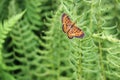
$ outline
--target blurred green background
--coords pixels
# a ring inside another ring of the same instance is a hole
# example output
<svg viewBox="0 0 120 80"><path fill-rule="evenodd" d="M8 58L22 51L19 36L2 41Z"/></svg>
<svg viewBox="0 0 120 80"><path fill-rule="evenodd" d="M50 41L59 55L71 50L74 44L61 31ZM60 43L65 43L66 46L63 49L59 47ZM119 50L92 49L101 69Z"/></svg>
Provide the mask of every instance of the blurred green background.
<svg viewBox="0 0 120 80"><path fill-rule="evenodd" d="M0 80L120 80L120 0L0 0ZM83 39L77 38L69 39L66 34L62 31L61 15L64 13L68 14L72 21L75 22L78 27L84 31L85 35Z"/></svg>

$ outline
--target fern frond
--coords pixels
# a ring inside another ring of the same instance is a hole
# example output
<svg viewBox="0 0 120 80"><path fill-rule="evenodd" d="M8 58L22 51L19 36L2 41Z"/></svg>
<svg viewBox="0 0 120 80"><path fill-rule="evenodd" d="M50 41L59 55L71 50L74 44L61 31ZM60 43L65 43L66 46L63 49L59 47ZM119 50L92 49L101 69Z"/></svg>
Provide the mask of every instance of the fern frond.
<svg viewBox="0 0 120 80"><path fill-rule="evenodd" d="M78 1L77 3L73 4L72 0L68 5L67 1L65 1L62 2L64 9L65 13L66 12L72 16L74 18L79 17L81 14L82 16L80 23L76 23L79 25L83 23L81 22L87 22L81 27L84 27L83 30L85 32L85 36L84 39L80 40L75 40L74 38L71 42L70 40L71 45L70 46L71 50L70 60L73 67L74 65L75 75L77 76L77 80L88 80L92 79L93 80L100 79L104 80L109 79L114 79L109 76L114 74L110 74L110 71L115 72L114 77L116 80L119 79L119 72L112 70L113 68L118 70L119 64L115 64L118 62L119 63L117 55L119 54L120 50L118 50L120 47L119 45L120 43L119 39L116 38L116 34L117 35L120 33L117 31L118 21L116 26L110 24L112 23L116 23L116 21L112 22L109 23L108 20L111 19L115 18L115 16L109 16L113 14L110 14L103 17L103 14L108 11L112 9L113 9L114 6L112 6L107 10L102 10L105 9L100 7L104 5L103 4L109 3L110 4L108 1L101 1L97 0L97 1L92 0L94 1L82 0L84 1ZM73 8L74 12L70 12ZM114 57L114 59L111 59L111 57ZM111 65L108 64L111 63ZM75 7L70 7L73 6ZM75 14L73 15L70 14ZM109 55L109 59L108 57ZM77 13L78 12L80 13ZM116 74L118 75L115 75ZM95 75L97 76L94 76Z"/></svg>
<svg viewBox="0 0 120 80"><path fill-rule="evenodd" d="M0 50L2 46L2 43L4 43L4 40L7 36L8 32L10 32L15 24L16 23L17 23L20 18L21 18L24 13L25 12L23 12L19 14L15 16L14 16L8 20L4 21L2 25L2 23L0 23L0 47L1 45Z"/></svg>
<svg viewBox="0 0 120 80"><path fill-rule="evenodd" d="M7 69L7 65L6 67L4 63L3 64L3 59L2 54L3 44L5 40L5 38L6 38L8 33L12 30L14 26L23 15L25 13L23 12L19 14L18 14L15 16L14 16L11 18L3 22L3 23L4 24L0 23L0 61L1 67L0 67L1 70L0 69L1 74L1 75L5 75L3 76L0 76L0 77L5 80L7 80L6 76L10 77L9 78L9 79L14 80L15 80L10 74L3 71L1 71L3 69L6 70Z"/></svg>
<svg viewBox="0 0 120 80"><path fill-rule="evenodd" d="M43 29L42 29L44 25L43 26L42 17L46 17L39 14L42 12L40 11L44 9L45 8L41 8L42 1L37 0L33 1L32 0L28 1L21 1L21 3L25 3L26 4L22 4L16 7L20 9L16 9L15 5L10 5L15 9L10 9L13 11L11 11L12 13L10 14L13 14L19 11L20 10L22 10L22 6L26 7L26 13L22 20L19 22L11 33L10 36L12 39L10 43L7 48L8 50L11 49L13 50L7 52L6 53L4 56L5 63L7 64L8 70L10 72L11 72L13 76L17 79L22 80L32 80L34 79L38 80L40 79L45 80L45 79L47 75L51 75L50 73L46 74L47 69L49 66L47 64L49 61L52 62L51 59L51 57L47 57L47 54L52 52L50 51L41 51L45 48L47 49L48 46L50 46L50 41L48 45L44 43L41 41L39 45L39 36L37 36ZM48 39L49 41L49 38L45 38L46 40ZM47 66L45 67L41 66L43 65ZM51 68L51 64L50 63L50 68ZM11 4L15 4L15 1L14 3ZM7 55L8 53L9 52L9 55ZM39 31L38 34L37 31L38 31ZM52 69L51 72L53 72ZM46 76L41 76L44 75ZM36 32L37 34L36 36Z"/></svg>
<svg viewBox="0 0 120 80"><path fill-rule="evenodd" d="M0 23L0 74L0 79L23 80L109 80L119 80L120 78L120 48L120 20L119 11L120 13L120 2L117 0L78 0L39 0L9 0L11 1L4 0L0 0L0 20L3 20L3 23ZM64 13L68 14L72 22L76 22L76 26L83 30L85 35L82 39L78 38L69 39L66 34L62 31L62 27L61 16ZM24 15L21 20L19 19L24 13L16 17L9 19L12 16L24 10L26 10ZM7 17L9 20L4 21ZM20 22L17 23L18 19ZM7 34L10 32L9 36Z"/></svg>

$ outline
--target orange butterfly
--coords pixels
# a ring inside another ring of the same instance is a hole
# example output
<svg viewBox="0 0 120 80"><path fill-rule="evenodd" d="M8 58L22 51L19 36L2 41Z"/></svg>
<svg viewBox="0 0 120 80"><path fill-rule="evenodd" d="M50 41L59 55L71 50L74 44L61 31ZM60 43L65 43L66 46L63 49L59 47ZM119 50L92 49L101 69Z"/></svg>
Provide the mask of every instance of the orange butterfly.
<svg viewBox="0 0 120 80"><path fill-rule="evenodd" d="M62 26L63 32L67 34L68 38L71 39L74 37L78 38L82 38L84 35L83 31L76 26L75 23L73 23L67 15L68 14L63 13L62 18Z"/></svg>

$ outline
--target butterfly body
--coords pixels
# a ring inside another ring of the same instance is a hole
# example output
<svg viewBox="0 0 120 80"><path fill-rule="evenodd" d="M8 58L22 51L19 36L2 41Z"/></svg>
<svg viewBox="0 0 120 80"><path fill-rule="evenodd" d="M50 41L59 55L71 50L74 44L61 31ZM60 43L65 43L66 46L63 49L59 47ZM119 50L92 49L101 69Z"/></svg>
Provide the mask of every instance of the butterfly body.
<svg viewBox="0 0 120 80"><path fill-rule="evenodd" d="M78 38L82 38L84 35L83 31L76 26L75 23L72 22L68 16L64 13L62 16L62 26L63 32L67 34L68 38L71 39L74 37Z"/></svg>

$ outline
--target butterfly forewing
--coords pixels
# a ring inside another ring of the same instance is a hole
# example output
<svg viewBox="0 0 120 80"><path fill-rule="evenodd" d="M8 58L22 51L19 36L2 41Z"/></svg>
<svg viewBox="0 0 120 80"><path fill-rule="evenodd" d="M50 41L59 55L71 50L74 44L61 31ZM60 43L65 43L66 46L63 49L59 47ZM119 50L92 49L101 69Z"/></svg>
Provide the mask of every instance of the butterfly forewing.
<svg viewBox="0 0 120 80"><path fill-rule="evenodd" d="M72 39L73 37L82 38L84 35L83 31L74 25L76 24L72 22L68 16L64 13L62 16L62 26L63 32L67 33L69 39Z"/></svg>
<svg viewBox="0 0 120 80"><path fill-rule="evenodd" d="M72 25L73 24L68 16L64 13L62 16L62 28L65 33L67 33L70 29Z"/></svg>

